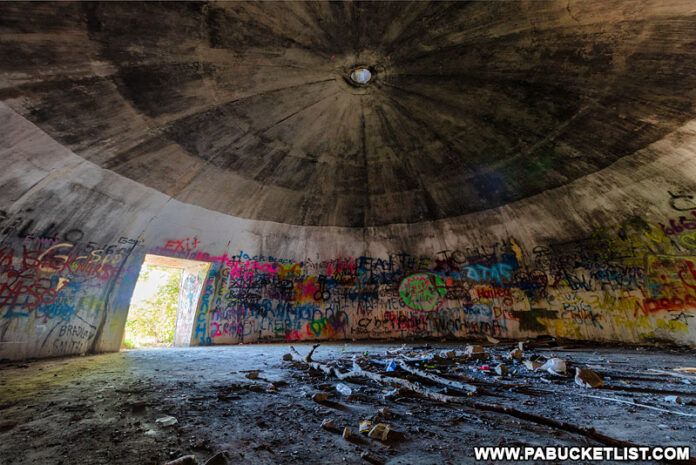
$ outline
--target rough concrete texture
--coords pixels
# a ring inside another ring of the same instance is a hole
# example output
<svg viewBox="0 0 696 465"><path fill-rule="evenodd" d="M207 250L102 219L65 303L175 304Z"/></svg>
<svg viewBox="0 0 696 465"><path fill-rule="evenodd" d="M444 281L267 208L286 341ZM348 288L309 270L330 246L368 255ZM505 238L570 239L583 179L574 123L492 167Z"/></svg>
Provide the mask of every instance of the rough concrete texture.
<svg viewBox="0 0 696 465"><path fill-rule="evenodd" d="M693 120L694 12L689 3L565 2L508 2L501 4L163 4L0 4L0 123L0 360L118 350L129 301L145 253L211 262L190 340L194 344L289 340L553 335L581 340L638 342L667 341L696 347L696 124ZM344 79L354 65L375 66L374 81L356 88Z"/></svg>
<svg viewBox="0 0 696 465"><path fill-rule="evenodd" d="M695 13L689 2L593 1L571 6L565 1L540 2L370 3L252 3L144 4L110 3L25 5L4 3L1 10L3 41L0 98L84 158L183 201L236 216L305 225L370 226L445 218L500 206L568 183L602 169L657 140L693 118L696 83ZM370 68L373 76L368 86L351 85L350 72L359 65Z"/></svg>
<svg viewBox="0 0 696 465"><path fill-rule="evenodd" d="M581 436L514 417L463 406L443 404L405 394L384 398L391 387L365 380L344 381L354 392L347 398L336 391L337 380L281 360L289 347L282 345L247 346L129 351L111 354L3 366L0 384L3 394L0 411L5 427L0 421L0 457L6 465L55 464L127 464L160 465L172 458L192 454L203 460L220 451L229 453L229 463L279 464L294 463L319 464L368 463L360 457L365 451L387 464L451 464L474 463L473 447L481 445L535 446L582 446L597 444ZM463 372L489 394L475 396L476 400L500 404L567 423L596 428L598 432L625 441L654 446L693 445L696 438L696 411L693 387L680 378L649 371L675 368L693 363L693 355L680 351L610 348L579 349L557 348L528 352L542 357L561 356L572 366L591 367L604 377L605 388L592 390L578 387L571 376L561 377L526 370L520 362L507 361L511 374L503 379L471 368L482 363L474 361L462 364ZM392 345L321 345L313 359L324 361L367 354L371 357L383 356ZM358 434L359 422L374 417L385 406L392 416L382 420L405 437L386 443ZM179 422L170 428L157 424L156 419L173 415ZM309 398L316 392L328 392L328 402L318 403ZM353 441L344 440L340 434L344 426L352 428ZM684 404L664 401L665 396L679 394ZM328 431L320 426L324 419L334 419L334 428ZM596 399L587 395L611 398L641 406ZM508 352L509 347L485 350L491 354ZM452 344L438 346L446 351L463 348ZM259 371L257 380L247 377L248 371ZM297 348L304 355L310 349L306 345Z"/></svg>

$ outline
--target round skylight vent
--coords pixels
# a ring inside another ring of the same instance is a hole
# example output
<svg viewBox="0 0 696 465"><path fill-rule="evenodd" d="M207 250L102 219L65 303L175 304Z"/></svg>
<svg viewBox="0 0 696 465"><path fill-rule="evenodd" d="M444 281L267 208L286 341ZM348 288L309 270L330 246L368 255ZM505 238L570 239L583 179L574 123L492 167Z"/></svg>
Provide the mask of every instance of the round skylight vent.
<svg viewBox="0 0 696 465"><path fill-rule="evenodd" d="M369 82L372 76L371 72L365 68L358 68L351 73L350 78L355 82L361 84L365 84Z"/></svg>

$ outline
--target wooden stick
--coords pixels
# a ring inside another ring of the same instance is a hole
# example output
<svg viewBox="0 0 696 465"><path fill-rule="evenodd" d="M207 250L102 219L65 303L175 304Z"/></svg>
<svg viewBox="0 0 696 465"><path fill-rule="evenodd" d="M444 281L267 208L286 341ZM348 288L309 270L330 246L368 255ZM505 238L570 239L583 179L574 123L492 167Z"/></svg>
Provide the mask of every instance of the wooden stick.
<svg viewBox="0 0 696 465"><path fill-rule="evenodd" d="M415 392L425 397L444 403L455 402L459 398L438 393L400 378L384 376L373 372L363 370L359 366L352 371L344 372L340 372L337 368L313 361L307 362L306 357L302 357L291 345L290 350L294 360L308 365L315 370L324 372L325 374L334 376L341 380L357 377L363 377L381 383L399 387Z"/></svg>
<svg viewBox="0 0 696 465"><path fill-rule="evenodd" d="M312 362L312 360L311 358L314 352L320 345L319 343L315 344L314 344L312 348L304 359L305 362L308 363Z"/></svg>
<svg viewBox="0 0 696 465"><path fill-rule="evenodd" d="M593 428L586 428L567 423L562 423L552 419L517 410L511 407L483 402L467 398L450 396L434 392L403 379L385 376L364 370L341 373L337 369L321 363L305 360L312 357L302 357L291 345L290 349L294 360L308 365L316 370L335 376L342 380L354 377L366 377L378 382L401 387L431 399L445 403L454 403L475 408L481 410L504 414L545 426L584 436L606 445L618 447L641 447L636 444L628 441L624 441L599 433ZM696 458L690 457L685 463L696 465ZM320 344L316 344L312 349L312 353Z"/></svg>
<svg viewBox="0 0 696 465"><path fill-rule="evenodd" d="M401 369L412 374L429 380L435 383L443 385L468 392L475 393L479 390L477 387L470 384L458 382L453 380L451 380L434 375L410 366L401 360L398 364Z"/></svg>

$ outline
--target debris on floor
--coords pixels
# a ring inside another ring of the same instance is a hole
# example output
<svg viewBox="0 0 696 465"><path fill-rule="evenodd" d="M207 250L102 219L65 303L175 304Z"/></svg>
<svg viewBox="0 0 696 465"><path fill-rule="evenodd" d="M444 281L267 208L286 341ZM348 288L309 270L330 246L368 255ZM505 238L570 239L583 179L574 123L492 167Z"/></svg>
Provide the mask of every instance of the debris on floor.
<svg viewBox="0 0 696 465"><path fill-rule="evenodd" d="M538 368L544 370L551 374L555 376L563 376L566 371L566 362L559 358L552 358L548 360Z"/></svg>
<svg viewBox="0 0 696 465"><path fill-rule="evenodd" d="M342 383L340 383L336 385L336 390L341 394L346 397L351 395L353 393L352 392L351 388L346 385Z"/></svg>
<svg viewBox="0 0 696 465"><path fill-rule="evenodd" d="M384 465L385 461L373 455L368 452L363 452L360 457L364 459L364 460L374 465Z"/></svg>
<svg viewBox="0 0 696 465"><path fill-rule="evenodd" d="M667 402L672 403L683 404L683 401L681 397L673 395L669 395L671 396L665 396L664 399Z"/></svg>
<svg viewBox="0 0 696 465"><path fill-rule="evenodd" d="M322 428L329 430L333 429L334 425L334 420L330 419L324 419L321 424Z"/></svg>
<svg viewBox="0 0 696 465"><path fill-rule="evenodd" d="M390 425L382 423L378 423L371 428L367 434L369 438L378 439L382 441L387 441L391 429Z"/></svg>
<svg viewBox="0 0 696 465"><path fill-rule="evenodd" d="M575 382L580 386L590 388L597 388L603 386L604 384L602 380L594 371L577 367L576 368Z"/></svg>
<svg viewBox="0 0 696 465"><path fill-rule="evenodd" d="M473 445L506 445L619 446L636 443L639 447L691 444L696 436L696 375L680 368L693 367L693 351L679 348L558 344L551 339L518 342L482 339L465 344L448 343L344 344L303 345L293 350L278 344L186 349L170 351L157 350L30 362L26 369L0 365L0 464L15 465L87 463L94 465L129 463L160 465L193 456L199 465L253 464L366 463L380 464L441 463L445 465L473 462ZM509 354L516 349L522 353L521 360ZM583 369L595 374L597 378L585 376ZM540 366L556 369L556 376Z"/></svg>
<svg viewBox="0 0 696 465"><path fill-rule="evenodd" d="M340 357L318 362L312 356L320 345L316 343L305 357L294 348L290 347L295 367L308 369L310 375L323 376L328 380L340 380L335 389L340 392L355 392L344 382L359 383L358 392L373 392L372 403L395 402L412 397L419 400L417 410L451 404L459 410L468 408L475 418L484 412L493 412L569 434L583 436L584 440L612 446L631 446L635 443L598 433L594 428L558 421L555 415L543 415L519 409L515 406L503 404L510 391L538 397L554 391L549 389L576 384L585 388L640 392L638 388L616 383L606 386L601 376L596 372L550 353L534 353L536 347L553 347L555 341L545 340L540 342L526 341L511 349L499 340L491 346L467 345L463 351L434 349L429 347L409 349L406 345L380 353L376 351L359 355L342 352ZM397 435L392 424L382 421L392 418L391 410L385 407L378 410L373 416L360 421L358 432L383 442L392 441ZM565 391L576 395L682 415L696 417L696 413L678 412L611 397L585 395L575 391ZM605 370L621 381L622 376L610 366L610 361L603 361ZM683 405L681 397L672 395L664 397L663 401ZM522 401L522 405L533 406L537 403L529 398ZM575 367L575 376L566 374L569 366ZM345 426L343 437L350 438L350 430ZM478 400L494 398L497 402ZM349 403L351 398L346 396L342 400ZM623 375L631 380L639 377ZM605 376L606 381L612 380L612 376ZM422 428L416 427L413 431L420 432ZM549 380L544 374L553 375ZM378 389L367 389L371 385ZM312 397L317 400L318 393Z"/></svg>
<svg viewBox="0 0 696 465"><path fill-rule="evenodd" d="M167 427L175 425L179 422L178 421L175 417L171 416L167 416L156 419L156 423L164 427Z"/></svg>

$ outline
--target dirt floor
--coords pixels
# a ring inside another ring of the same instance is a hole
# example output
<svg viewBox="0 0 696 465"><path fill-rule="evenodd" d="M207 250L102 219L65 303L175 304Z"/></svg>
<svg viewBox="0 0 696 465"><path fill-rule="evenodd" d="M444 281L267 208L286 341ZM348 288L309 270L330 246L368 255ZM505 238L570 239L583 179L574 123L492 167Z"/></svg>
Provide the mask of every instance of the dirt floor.
<svg viewBox="0 0 696 465"><path fill-rule="evenodd" d="M289 351L288 345L252 345L246 346L135 350L109 354L0 365L0 464L161 464L184 455L193 454L202 462L219 452L227 452L227 459L216 463L280 464L291 463L316 464L370 463L407 464L472 464L474 445L586 445L599 443L584 436L506 414L480 410L472 405L440 402L372 380L358 378L340 381L295 361L282 360ZM360 368L418 383L429 390L468 401L506 406L564 423L596 430L617 439L645 445L692 445L691 454L696 453L696 375L672 369L696 366L695 351L676 349L557 346L524 350L523 359L543 362L554 355L568 362L566 376L555 376L540 369L531 371L519 360L505 358L517 344L486 345L486 356L464 355L464 344L409 345L390 355L385 351L402 347L398 344L323 344L316 350L312 359L350 369L354 359ZM388 363L396 358L412 367L480 391L473 394L397 370L387 371ZM361 420L388 423L394 431L387 443L357 433ZM591 368L603 378L604 387L589 390L574 383L575 367ZM158 418L173 416L179 423L169 427L155 423ZM339 381L351 388L352 394L346 397L335 390ZM500 378L493 369L504 362L511 374ZM311 397L320 391L330 394L326 402L317 402ZM324 419L334 419L334 428L321 428ZM312 346L294 345L304 357ZM348 441L341 434L346 425L353 435ZM664 399L677 394L682 403ZM390 411L377 414L385 406Z"/></svg>

